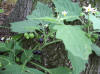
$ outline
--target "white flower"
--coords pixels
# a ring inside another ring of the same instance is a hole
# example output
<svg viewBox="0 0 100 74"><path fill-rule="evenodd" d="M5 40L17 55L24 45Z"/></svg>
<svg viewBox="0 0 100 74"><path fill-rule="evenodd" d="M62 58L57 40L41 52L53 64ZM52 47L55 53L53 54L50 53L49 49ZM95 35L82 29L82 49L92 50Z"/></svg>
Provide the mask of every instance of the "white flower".
<svg viewBox="0 0 100 74"><path fill-rule="evenodd" d="M48 26L48 24L45 24L44 27L47 28Z"/></svg>
<svg viewBox="0 0 100 74"><path fill-rule="evenodd" d="M92 13L96 13L97 12L97 8L93 8L92 11Z"/></svg>
<svg viewBox="0 0 100 74"><path fill-rule="evenodd" d="M3 41L5 38L6 37L2 37L1 40Z"/></svg>
<svg viewBox="0 0 100 74"><path fill-rule="evenodd" d="M6 40L8 41L12 38L8 38Z"/></svg>
<svg viewBox="0 0 100 74"><path fill-rule="evenodd" d="M94 9L90 7L92 6L91 5L90 3L88 7L84 6L83 7L85 10L85 12L90 12Z"/></svg>
<svg viewBox="0 0 100 74"><path fill-rule="evenodd" d="M67 14L68 13L64 10L63 12L62 10L62 15L66 16Z"/></svg>
<svg viewBox="0 0 100 74"><path fill-rule="evenodd" d="M90 3L88 7L83 6L83 8L85 9L85 13L86 12L96 13L97 12L97 8L92 8Z"/></svg>

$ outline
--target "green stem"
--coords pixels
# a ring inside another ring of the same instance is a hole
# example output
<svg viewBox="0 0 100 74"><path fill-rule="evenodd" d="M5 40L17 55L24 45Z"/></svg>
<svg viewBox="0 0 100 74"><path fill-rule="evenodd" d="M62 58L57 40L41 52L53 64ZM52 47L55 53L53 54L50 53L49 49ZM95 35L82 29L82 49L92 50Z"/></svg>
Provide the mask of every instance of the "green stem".
<svg viewBox="0 0 100 74"><path fill-rule="evenodd" d="M45 46L58 42L62 41L60 40L56 40L51 42L50 42L43 45L41 48L42 50Z"/></svg>
<svg viewBox="0 0 100 74"><path fill-rule="evenodd" d="M89 16L89 12L88 15L88 34L90 30L89 29L90 25Z"/></svg>
<svg viewBox="0 0 100 74"><path fill-rule="evenodd" d="M85 25L87 24L80 19L81 22Z"/></svg>
<svg viewBox="0 0 100 74"><path fill-rule="evenodd" d="M25 56L28 57L25 61L22 67L22 73L24 69L24 68L27 63L31 58L33 55L32 53L29 57L26 53L24 49ZM36 46L35 46L33 50L37 48L39 45L38 45Z"/></svg>
<svg viewBox="0 0 100 74"><path fill-rule="evenodd" d="M22 67L22 73L24 70L24 68L27 63L33 55L29 56L27 60L26 59Z"/></svg>
<svg viewBox="0 0 100 74"><path fill-rule="evenodd" d="M47 40L47 36L45 32L45 28L43 31L44 37L44 44L46 44Z"/></svg>
<svg viewBox="0 0 100 74"><path fill-rule="evenodd" d="M44 70L46 71L44 72L49 72L51 74L49 70L48 69L41 66L33 62L29 62L32 64Z"/></svg>

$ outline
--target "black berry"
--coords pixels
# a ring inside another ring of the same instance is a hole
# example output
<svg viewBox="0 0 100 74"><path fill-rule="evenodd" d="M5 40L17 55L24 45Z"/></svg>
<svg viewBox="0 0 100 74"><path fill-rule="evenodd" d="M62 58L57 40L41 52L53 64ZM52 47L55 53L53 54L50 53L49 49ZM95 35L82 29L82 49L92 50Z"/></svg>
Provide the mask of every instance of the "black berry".
<svg viewBox="0 0 100 74"><path fill-rule="evenodd" d="M33 54L40 55L42 54L41 50L35 50L34 49Z"/></svg>
<svg viewBox="0 0 100 74"><path fill-rule="evenodd" d="M40 38L39 41L41 43L43 43L43 38Z"/></svg>

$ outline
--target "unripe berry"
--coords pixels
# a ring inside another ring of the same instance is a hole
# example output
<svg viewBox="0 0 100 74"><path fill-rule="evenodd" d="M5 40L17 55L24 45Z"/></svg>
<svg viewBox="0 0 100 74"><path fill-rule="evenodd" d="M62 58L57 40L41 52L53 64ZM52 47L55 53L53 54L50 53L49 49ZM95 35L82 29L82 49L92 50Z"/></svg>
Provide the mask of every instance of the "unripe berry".
<svg viewBox="0 0 100 74"><path fill-rule="evenodd" d="M24 33L24 37L26 37L30 35L28 33Z"/></svg>
<svg viewBox="0 0 100 74"><path fill-rule="evenodd" d="M33 33L29 33L29 37L32 38L34 38L34 34Z"/></svg>

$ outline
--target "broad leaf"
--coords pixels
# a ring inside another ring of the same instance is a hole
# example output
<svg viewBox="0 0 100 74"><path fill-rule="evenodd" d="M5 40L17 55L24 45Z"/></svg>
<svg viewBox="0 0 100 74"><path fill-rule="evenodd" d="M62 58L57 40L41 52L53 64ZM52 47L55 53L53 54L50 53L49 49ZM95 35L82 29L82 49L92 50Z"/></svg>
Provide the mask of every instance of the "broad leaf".
<svg viewBox="0 0 100 74"><path fill-rule="evenodd" d="M31 15L27 16L28 19L31 19L35 17L37 18L42 17L49 16L53 16L53 12L51 8L47 7L49 6L42 3L38 2L36 6L34 11L33 11Z"/></svg>
<svg viewBox="0 0 100 74"><path fill-rule="evenodd" d="M89 20L93 22L93 28L96 30L100 29L100 16L98 17L95 16L91 14L89 16Z"/></svg>
<svg viewBox="0 0 100 74"><path fill-rule="evenodd" d="M96 44L92 44L92 50L97 54L95 55L100 56L100 46L99 48Z"/></svg>
<svg viewBox="0 0 100 74"><path fill-rule="evenodd" d="M33 11L31 15L27 16L27 17L29 20L35 18L48 17L46 16L51 17L53 16L53 12L51 8L47 7L49 6L42 3L38 2L36 6L34 11ZM41 22L43 24L48 23L40 20L39 22Z"/></svg>
<svg viewBox="0 0 100 74"><path fill-rule="evenodd" d="M49 69L51 73L49 74L72 74L71 70L66 67L57 67L59 68Z"/></svg>
<svg viewBox="0 0 100 74"><path fill-rule="evenodd" d="M85 71L86 66L84 65L89 62L88 61L88 60L83 59L79 57L75 57L72 53L68 52L68 58L70 59L73 69L73 74L80 74L80 72ZM77 54L78 54L78 53L77 52Z"/></svg>
<svg viewBox="0 0 100 74"><path fill-rule="evenodd" d="M24 63L29 57L30 56L32 55L32 50L24 50L24 52L22 54L21 58L21 62Z"/></svg>
<svg viewBox="0 0 100 74"><path fill-rule="evenodd" d="M23 33L28 32L33 32L37 29L40 29L40 26L38 24L40 23L36 20L24 20L26 21L15 22L10 24L12 25L11 28L13 32Z"/></svg>
<svg viewBox="0 0 100 74"><path fill-rule="evenodd" d="M73 62L72 65L75 70L74 71L76 70L75 74L77 74L82 71L82 68L84 71L84 67L85 63L84 62L88 60L88 57L91 53L92 52L91 47L91 41L85 36L85 32L82 31L80 27L81 26L74 26L66 25L68 26L64 25L57 25L53 28L57 30L56 37L57 38L62 40L66 48L67 51L68 49L69 55L72 55L68 58L72 61L71 62ZM79 64L80 65L80 69L78 71L78 66L73 64ZM79 59L78 63L77 60L75 60L79 58ZM71 58L77 58L75 59L73 59L71 60ZM82 63L82 60L84 64L80 64Z"/></svg>
<svg viewBox="0 0 100 74"><path fill-rule="evenodd" d="M44 74L40 71L35 69L24 67L24 71L23 68L23 66L18 65L14 64L9 64L11 65L8 65L4 67L6 69L4 70L3 71L1 67L0 72L0 74Z"/></svg>
<svg viewBox="0 0 100 74"><path fill-rule="evenodd" d="M16 41L14 47L15 50L22 50L23 49L20 44L21 43Z"/></svg>
<svg viewBox="0 0 100 74"><path fill-rule="evenodd" d="M37 22L37 20L33 20L33 18L38 18L42 17L51 16L53 15L52 9L50 8L46 5L39 2L38 2L35 9L32 13L31 15L27 16L27 18L28 20L17 22L11 23L11 28L13 32L23 33L28 32L34 32L34 30L39 29L40 29L40 26L38 24L42 23L43 24L48 24L48 22L42 20L38 20Z"/></svg>
<svg viewBox="0 0 100 74"><path fill-rule="evenodd" d="M69 12L68 13L66 17L67 21L73 21L73 20L78 19L78 16L80 15L81 12L81 8L80 8L78 3L74 3L71 0L53 0L54 3L56 7L56 11L60 13L60 17L62 14L63 11ZM68 18L67 17L68 16ZM69 17L70 17L70 18ZM68 19L69 18L69 19Z"/></svg>
<svg viewBox="0 0 100 74"><path fill-rule="evenodd" d="M71 52L72 54L76 56L84 59L88 59L88 56L91 52L91 41L85 36L85 32L82 31L80 27L81 26L74 26L66 25L68 26L64 25L55 25L54 29L58 30L57 31L56 37L59 39L62 39L65 45L67 50ZM80 54L77 54L78 53Z"/></svg>
<svg viewBox="0 0 100 74"><path fill-rule="evenodd" d="M2 42L0 42L0 50L1 52L8 51L11 49L7 48L6 44Z"/></svg>
<svg viewBox="0 0 100 74"><path fill-rule="evenodd" d="M8 57L9 56L6 56L0 55L0 59L1 67L5 66L10 64L11 62Z"/></svg>

